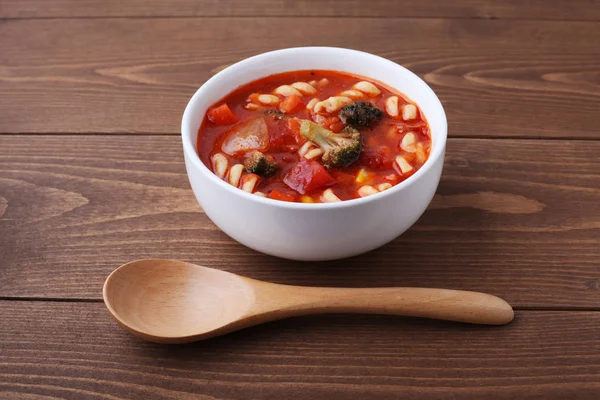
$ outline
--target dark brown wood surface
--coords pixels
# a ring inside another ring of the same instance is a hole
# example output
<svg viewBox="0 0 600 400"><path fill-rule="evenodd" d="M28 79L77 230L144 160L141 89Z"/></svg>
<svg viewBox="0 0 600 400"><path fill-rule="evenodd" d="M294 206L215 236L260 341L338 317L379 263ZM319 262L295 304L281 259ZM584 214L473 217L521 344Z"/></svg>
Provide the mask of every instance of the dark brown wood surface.
<svg viewBox="0 0 600 400"><path fill-rule="evenodd" d="M0 280L0 296L100 299L102 282L114 267L132 259L148 257L181 259L221 268L256 278L291 284L347 286L371 285L444 286L472 290L487 290L504 297L518 307L555 307L600 308L598 269L600 253L597 243L600 220L600 190L598 186L600 170L600 142L558 140L552 141L450 139L443 179L430 209L410 232L375 252L348 260L324 263L291 262L259 254L229 239L202 213L189 186L182 159L180 138L168 136L22 136L0 136L0 200L6 205L0 224L5 239L0 254L4 265Z"/></svg>
<svg viewBox="0 0 600 400"><path fill-rule="evenodd" d="M573 20L600 21L600 2L596 0L526 0L432 0L410 1L380 0L305 0L291 1L269 0L210 0L206 1L188 0L132 0L124 2L120 0L3 0L0 4L0 18L49 18L72 17L136 17L143 16L178 17L265 16L319 17L328 16L351 17L402 17L485 18Z"/></svg>
<svg viewBox="0 0 600 400"><path fill-rule="evenodd" d="M514 325L503 327L480 327L413 319L367 316L321 316L297 318L259 326L208 341L181 346L160 345L143 342L126 334L112 321L100 303L7 302L0 305L2 316L13 323L0 325L0 338L3 348L0 366L0 391L5 390L5 399L39 399L35 395L76 400L118 398L154 400L159 399L403 399L591 399L600 392L600 314L594 312L518 311ZM33 397L18 397L26 392Z"/></svg>
<svg viewBox="0 0 600 400"><path fill-rule="evenodd" d="M553 1L531 0L315 1L0 0L0 399L483 399L600 399L600 26L600 4L597 0ZM211 223L196 203L185 173L179 133L180 116L188 99L209 76L237 60L266 50L303 45L329 45L362 49L398 61L423 77L440 96L449 117L450 138L443 177L437 195L426 213L410 231L385 247L353 259L324 263L289 262L256 253L231 240ZM141 257L172 257L279 283L339 286L427 286L484 291L506 298L517 309L515 322L505 327L482 327L404 318L364 316L317 316L275 322L204 342L182 346L162 346L142 342L125 333L108 316L101 301L101 286L106 276L119 264Z"/></svg>
<svg viewBox="0 0 600 400"><path fill-rule="evenodd" d="M438 93L448 113L450 135L456 137L530 137L600 138L600 115L596 112L600 107L600 31L596 22L569 22L450 19L317 18L109 18L95 19L9 20L0 23L0 85L1 133L179 133L182 110L196 89L215 72L240 59L258 53L279 48L307 45L325 45L347 47L373 52L406 66L424 78Z"/></svg>

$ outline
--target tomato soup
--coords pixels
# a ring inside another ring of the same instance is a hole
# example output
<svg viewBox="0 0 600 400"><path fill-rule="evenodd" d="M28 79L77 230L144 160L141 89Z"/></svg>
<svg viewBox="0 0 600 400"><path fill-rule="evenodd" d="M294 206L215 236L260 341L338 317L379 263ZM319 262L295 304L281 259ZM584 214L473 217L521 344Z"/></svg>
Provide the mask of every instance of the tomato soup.
<svg viewBox="0 0 600 400"><path fill-rule="evenodd" d="M398 92L370 79L336 71L307 70L290 72L269 76L242 86L209 108L198 132L198 151L201 161L224 181L244 191L277 200L310 203L336 202L369 196L387 190L411 176L425 163L430 153L431 144L430 129L418 106Z"/></svg>

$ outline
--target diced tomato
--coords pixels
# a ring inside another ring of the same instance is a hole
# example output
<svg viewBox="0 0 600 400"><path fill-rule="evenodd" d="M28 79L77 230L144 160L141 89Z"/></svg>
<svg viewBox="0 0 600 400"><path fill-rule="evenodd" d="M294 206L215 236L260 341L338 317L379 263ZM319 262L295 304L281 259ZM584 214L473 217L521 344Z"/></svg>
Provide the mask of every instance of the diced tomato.
<svg viewBox="0 0 600 400"><path fill-rule="evenodd" d="M275 189L268 195L268 199L269 198L282 201L293 202L295 201L295 196L293 195L282 192L276 189Z"/></svg>
<svg viewBox="0 0 600 400"><path fill-rule="evenodd" d="M389 152L389 148L386 148L387 152L384 152L383 161L383 167L386 168L392 168L393 163L394 163L395 156L390 150Z"/></svg>
<svg viewBox="0 0 600 400"><path fill-rule="evenodd" d="M296 118L288 118L283 121L278 121L275 123L276 127L271 134L270 142L271 150L275 150L285 152L296 152L306 140L300 134L300 120Z"/></svg>
<svg viewBox="0 0 600 400"><path fill-rule="evenodd" d="M334 132L334 133L338 133L339 132L345 128L345 124L343 122L339 121L330 125L330 130Z"/></svg>
<svg viewBox="0 0 600 400"><path fill-rule="evenodd" d="M337 184L346 185L354 185L355 175L345 172L333 169L329 171L328 171L335 179Z"/></svg>
<svg viewBox="0 0 600 400"><path fill-rule="evenodd" d="M292 168L284 178L284 183L301 194L305 194L313 191L317 189L330 186L336 183L336 181L321 164L313 160L301 160Z"/></svg>
<svg viewBox="0 0 600 400"><path fill-rule="evenodd" d="M332 125L336 124L336 123L340 122L340 121L339 117L335 116L330 116L332 117L324 117L324 118L321 122L317 122L320 123L318 124L326 128L331 130Z"/></svg>
<svg viewBox="0 0 600 400"><path fill-rule="evenodd" d="M394 160L390 150L388 147L383 147L379 146L374 148L363 148L360 157L360 163L367 166L372 169L390 168Z"/></svg>
<svg viewBox="0 0 600 400"><path fill-rule="evenodd" d="M266 150L269 144L269 137L267 125L263 117L258 117L243 122L232 127L229 131L225 133L221 147L222 151L229 155L234 156L257 150L261 151Z"/></svg>
<svg viewBox="0 0 600 400"><path fill-rule="evenodd" d="M300 135L300 127L301 123L300 119L296 118L288 118L286 122L286 127L292 134L296 135Z"/></svg>
<svg viewBox="0 0 600 400"><path fill-rule="evenodd" d="M279 107L281 111L287 114L291 114L300 110L304 105L299 96L293 94L285 98L281 103L280 101Z"/></svg>
<svg viewBox="0 0 600 400"><path fill-rule="evenodd" d="M325 128L330 130L336 133L344 129L345 125L337 116L326 117L321 115L315 115L313 119L314 121Z"/></svg>
<svg viewBox="0 0 600 400"><path fill-rule="evenodd" d="M233 113L227 104L228 103L224 103L217 107L209 109L207 115L209 120L213 123L217 125L229 125L237 122L238 119Z"/></svg>
<svg viewBox="0 0 600 400"><path fill-rule="evenodd" d="M379 149L363 149L360 155L360 163L365 165L372 169L380 169L383 165L383 160L384 156L383 152Z"/></svg>

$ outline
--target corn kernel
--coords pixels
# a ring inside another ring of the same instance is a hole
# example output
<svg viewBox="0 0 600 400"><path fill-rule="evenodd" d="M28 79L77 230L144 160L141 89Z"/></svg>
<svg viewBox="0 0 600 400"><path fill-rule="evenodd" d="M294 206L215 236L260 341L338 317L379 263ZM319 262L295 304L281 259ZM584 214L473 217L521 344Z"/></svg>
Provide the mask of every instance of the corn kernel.
<svg viewBox="0 0 600 400"><path fill-rule="evenodd" d="M371 178L369 173L363 168L358 171L358 172L355 179L355 182L360 184L363 183L367 182Z"/></svg>
<svg viewBox="0 0 600 400"><path fill-rule="evenodd" d="M304 195L300 197L301 202L304 203L314 203L314 201L312 197L307 195Z"/></svg>

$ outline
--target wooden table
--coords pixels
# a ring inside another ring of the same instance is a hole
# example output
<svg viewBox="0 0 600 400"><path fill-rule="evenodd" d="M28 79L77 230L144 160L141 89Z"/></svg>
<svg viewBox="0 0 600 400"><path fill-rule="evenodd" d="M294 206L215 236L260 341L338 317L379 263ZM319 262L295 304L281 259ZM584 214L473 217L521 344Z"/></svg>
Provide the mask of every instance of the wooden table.
<svg viewBox="0 0 600 400"><path fill-rule="evenodd" d="M0 0L0 399L410 399L599 399L600 393L600 2L595 0L553 1L486 0L352 1L206 1ZM333 45L369 51L400 63L422 76L437 92L447 110L450 136L444 173L438 193L429 210L409 232L378 251L352 259L325 263L290 262L255 253L230 239L210 222L196 203L185 174L179 132L180 117L187 100L208 77L234 61L268 50L303 45ZM115 267L130 260L149 257L176 258L276 282L301 285L362 286L428 286L483 291L504 297L515 306L516 320L506 327L484 327L404 318L365 316L316 316L276 322L184 347L145 343L123 332L106 313L101 297L102 282Z"/></svg>

